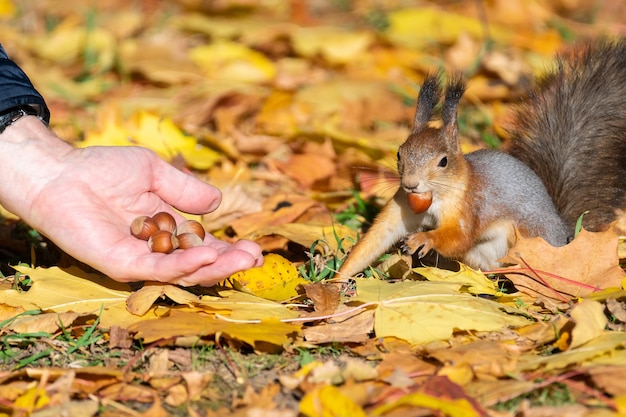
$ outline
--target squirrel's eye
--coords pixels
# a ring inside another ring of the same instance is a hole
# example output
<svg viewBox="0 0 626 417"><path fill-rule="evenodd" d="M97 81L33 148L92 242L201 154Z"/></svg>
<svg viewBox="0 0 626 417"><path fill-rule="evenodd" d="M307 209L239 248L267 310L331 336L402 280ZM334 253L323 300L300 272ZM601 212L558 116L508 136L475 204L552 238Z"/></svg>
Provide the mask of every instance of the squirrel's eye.
<svg viewBox="0 0 626 417"><path fill-rule="evenodd" d="M397 155L397 159L399 162L400 158L400 153L398 150Z"/></svg>
<svg viewBox="0 0 626 417"><path fill-rule="evenodd" d="M445 168L447 166L448 162L447 156L446 158L445 156L439 161L438 166L439 167Z"/></svg>

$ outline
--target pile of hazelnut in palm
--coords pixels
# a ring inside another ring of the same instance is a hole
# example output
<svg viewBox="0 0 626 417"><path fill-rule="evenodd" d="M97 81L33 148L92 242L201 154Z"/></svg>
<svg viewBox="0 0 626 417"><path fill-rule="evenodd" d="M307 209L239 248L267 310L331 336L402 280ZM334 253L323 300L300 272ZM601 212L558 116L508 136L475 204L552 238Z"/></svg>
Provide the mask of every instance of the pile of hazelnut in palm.
<svg viewBox="0 0 626 417"><path fill-rule="evenodd" d="M160 212L151 217L147 216L140 216L134 219L131 225L131 234L139 239L146 240L151 252L170 253L177 249L187 249L191 247L202 245L205 235L205 231L202 225L198 222L194 220L186 220L177 226L174 217L170 214L166 212Z"/></svg>

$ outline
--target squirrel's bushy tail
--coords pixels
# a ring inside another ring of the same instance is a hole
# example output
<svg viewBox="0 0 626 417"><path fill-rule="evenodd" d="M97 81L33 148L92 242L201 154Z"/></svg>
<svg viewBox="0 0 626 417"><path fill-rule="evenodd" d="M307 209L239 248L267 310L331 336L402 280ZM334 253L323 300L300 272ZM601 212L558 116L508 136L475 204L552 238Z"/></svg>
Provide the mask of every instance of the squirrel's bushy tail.
<svg viewBox="0 0 626 417"><path fill-rule="evenodd" d="M626 210L626 38L613 39L603 39L572 49L558 58L556 69L538 80L518 110L511 134L512 138L505 150L521 160L533 169L544 182L558 209L569 227L573 227L579 216L588 210L583 223L587 230L601 230L618 217L615 211Z"/></svg>

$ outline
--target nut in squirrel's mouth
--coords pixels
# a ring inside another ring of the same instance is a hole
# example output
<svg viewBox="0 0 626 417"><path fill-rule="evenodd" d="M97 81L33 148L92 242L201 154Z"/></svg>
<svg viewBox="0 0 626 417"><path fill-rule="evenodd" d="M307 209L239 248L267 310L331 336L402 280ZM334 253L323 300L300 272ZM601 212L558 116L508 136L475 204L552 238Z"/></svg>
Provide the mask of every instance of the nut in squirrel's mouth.
<svg viewBox="0 0 626 417"><path fill-rule="evenodd" d="M418 193L407 193L407 199L409 208L415 213L417 214L425 212L430 206L432 202L432 194L431 190L426 192Z"/></svg>

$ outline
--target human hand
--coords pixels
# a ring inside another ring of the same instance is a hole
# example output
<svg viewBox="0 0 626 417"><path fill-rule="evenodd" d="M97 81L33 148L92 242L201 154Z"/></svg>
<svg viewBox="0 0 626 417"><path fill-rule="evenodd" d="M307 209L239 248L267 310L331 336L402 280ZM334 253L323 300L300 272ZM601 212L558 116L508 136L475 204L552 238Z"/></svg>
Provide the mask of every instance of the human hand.
<svg viewBox="0 0 626 417"><path fill-rule="evenodd" d="M157 281L186 285L212 285L238 271L262 264L261 249L256 243L244 240L231 244L219 240L208 233L203 246L163 254L150 252L145 241L138 240L129 233L129 226L135 217L165 211L172 213L179 223L184 219L170 208L175 207L184 212L200 214L212 211L219 205L221 194L216 188L176 169L159 158L150 150L138 147L94 147L81 149L54 147L52 151L40 153L40 149L24 154L26 166L22 174L32 176L27 183L30 192L26 203L14 204L18 208L12 210L22 217L27 223L54 241L62 250L118 281ZM20 121L12 129L30 122ZM28 172L28 166L37 172ZM35 125L28 127L40 130ZM7 205L12 209L10 200Z"/></svg>

